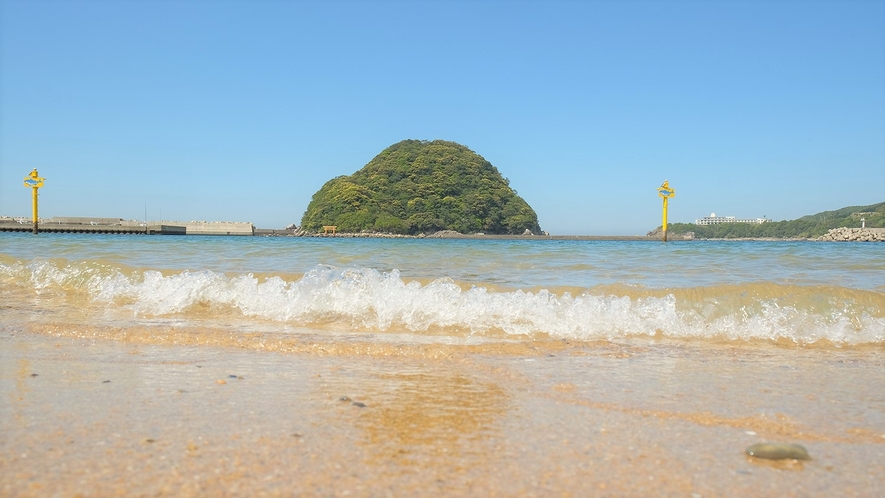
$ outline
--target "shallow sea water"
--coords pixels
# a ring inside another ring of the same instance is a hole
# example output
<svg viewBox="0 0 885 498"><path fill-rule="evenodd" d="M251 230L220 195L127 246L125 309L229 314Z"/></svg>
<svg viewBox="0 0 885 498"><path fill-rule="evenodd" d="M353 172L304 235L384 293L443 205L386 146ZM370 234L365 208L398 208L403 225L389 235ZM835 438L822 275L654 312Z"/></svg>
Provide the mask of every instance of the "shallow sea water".
<svg viewBox="0 0 885 498"><path fill-rule="evenodd" d="M766 496L885 495L885 249L882 245L754 242L617 242L148 237L0 234L0 494L11 496L74 495L322 495L326 496L483 495L715 496L745 494ZM813 460L769 462L744 455L747 445L765 441L803 444Z"/></svg>

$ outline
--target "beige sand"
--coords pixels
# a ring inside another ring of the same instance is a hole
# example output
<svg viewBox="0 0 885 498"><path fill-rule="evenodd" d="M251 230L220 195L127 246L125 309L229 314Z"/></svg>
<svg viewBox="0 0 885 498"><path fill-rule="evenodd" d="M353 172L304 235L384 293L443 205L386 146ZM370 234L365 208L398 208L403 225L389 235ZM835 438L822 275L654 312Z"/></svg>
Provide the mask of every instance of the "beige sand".
<svg viewBox="0 0 885 498"><path fill-rule="evenodd" d="M622 343L494 342L471 345L397 343L357 337L292 336L197 330L103 330L62 326L0 331L0 496L295 496L435 496L439 495L504 496L885 496L885 354L882 349L822 350L756 345L634 341ZM812 456L809 462L756 460L743 454L747 446L764 440L803 444Z"/></svg>

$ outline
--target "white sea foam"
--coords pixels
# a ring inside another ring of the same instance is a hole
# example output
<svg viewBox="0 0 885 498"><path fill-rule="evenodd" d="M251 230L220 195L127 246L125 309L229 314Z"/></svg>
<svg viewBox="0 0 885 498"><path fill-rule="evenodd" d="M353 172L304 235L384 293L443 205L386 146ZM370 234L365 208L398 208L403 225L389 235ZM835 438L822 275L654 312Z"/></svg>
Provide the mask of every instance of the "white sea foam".
<svg viewBox="0 0 885 498"><path fill-rule="evenodd" d="M499 334L533 336L540 334L569 339L614 339L623 337L660 335L677 338L758 339L774 340L787 339L804 345L826 339L837 344L885 344L885 319L867 310L818 312L811 307L784 306L773 300L764 299L713 315L709 303L679 301L675 295L629 297L593 292L591 288L578 295L541 291L493 291L477 285L466 290L447 277L426 284L402 279L398 271L382 272L371 269L342 269L321 265L293 282L275 276L261 281L250 274L230 277L212 271L182 272L165 276L157 271L132 272L131 276L105 266L84 264L59 265L48 262L0 264L0 282L7 284L27 282L35 292L85 293L92 306L130 310L135 316L147 318L172 315L195 316L202 312L225 313L304 326L331 323L354 330L416 332L456 330L478 335Z"/></svg>

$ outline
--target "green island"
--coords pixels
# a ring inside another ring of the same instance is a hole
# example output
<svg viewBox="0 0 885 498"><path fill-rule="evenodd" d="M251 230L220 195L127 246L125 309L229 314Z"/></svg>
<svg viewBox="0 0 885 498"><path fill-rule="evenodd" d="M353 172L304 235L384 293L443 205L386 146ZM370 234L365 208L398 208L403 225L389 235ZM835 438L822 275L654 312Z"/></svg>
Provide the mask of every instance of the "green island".
<svg viewBox="0 0 885 498"><path fill-rule="evenodd" d="M668 223L668 232L672 235L681 235L693 233L695 238L708 239L755 238L812 238L822 236L832 229L843 227L861 227L862 221L866 228L885 228L885 202L866 206L852 206L805 216L794 220L782 221L769 221L761 224L741 223L727 223L712 225L699 225L691 223Z"/></svg>
<svg viewBox="0 0 885 498"><path fill-rule="evenodd" d="M505 235L522 234L527 230L535 234L541 233L536 213L509 185L509 181L489 162L465 146L449 141L404 140L385 149L361 169L348 176L339 176L328 181L313 196L302 218L301 228L309 232L321 232L324 226L336 226L338 231L351 233L370 232L412 235L448 230L464 234L477 233Z"/></svg>

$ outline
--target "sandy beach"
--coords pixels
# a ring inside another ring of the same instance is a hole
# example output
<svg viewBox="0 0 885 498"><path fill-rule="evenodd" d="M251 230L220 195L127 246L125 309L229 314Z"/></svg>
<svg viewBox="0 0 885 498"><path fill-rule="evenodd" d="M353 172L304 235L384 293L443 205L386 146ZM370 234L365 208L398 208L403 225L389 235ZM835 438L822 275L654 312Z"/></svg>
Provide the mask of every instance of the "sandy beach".
<svg viewBox="0 0 885 498"><path fill-rule="evenodd" d="M343 336L330 341L302 335L297 339L271 334L233 334L205 329L131 329L121 338L119 330L59 326L33 330L26 326L0 334L0 494L6 496L297 496L432 496L436 495L509 496L881 496L885 491L885 369L881 348L830 350L769 345L698 344L660 340L612 342L536 341L487 341L476 344L411 343ZM770 461L746 456L744 449L763 440L803 444L813 459Z"/></svg>

